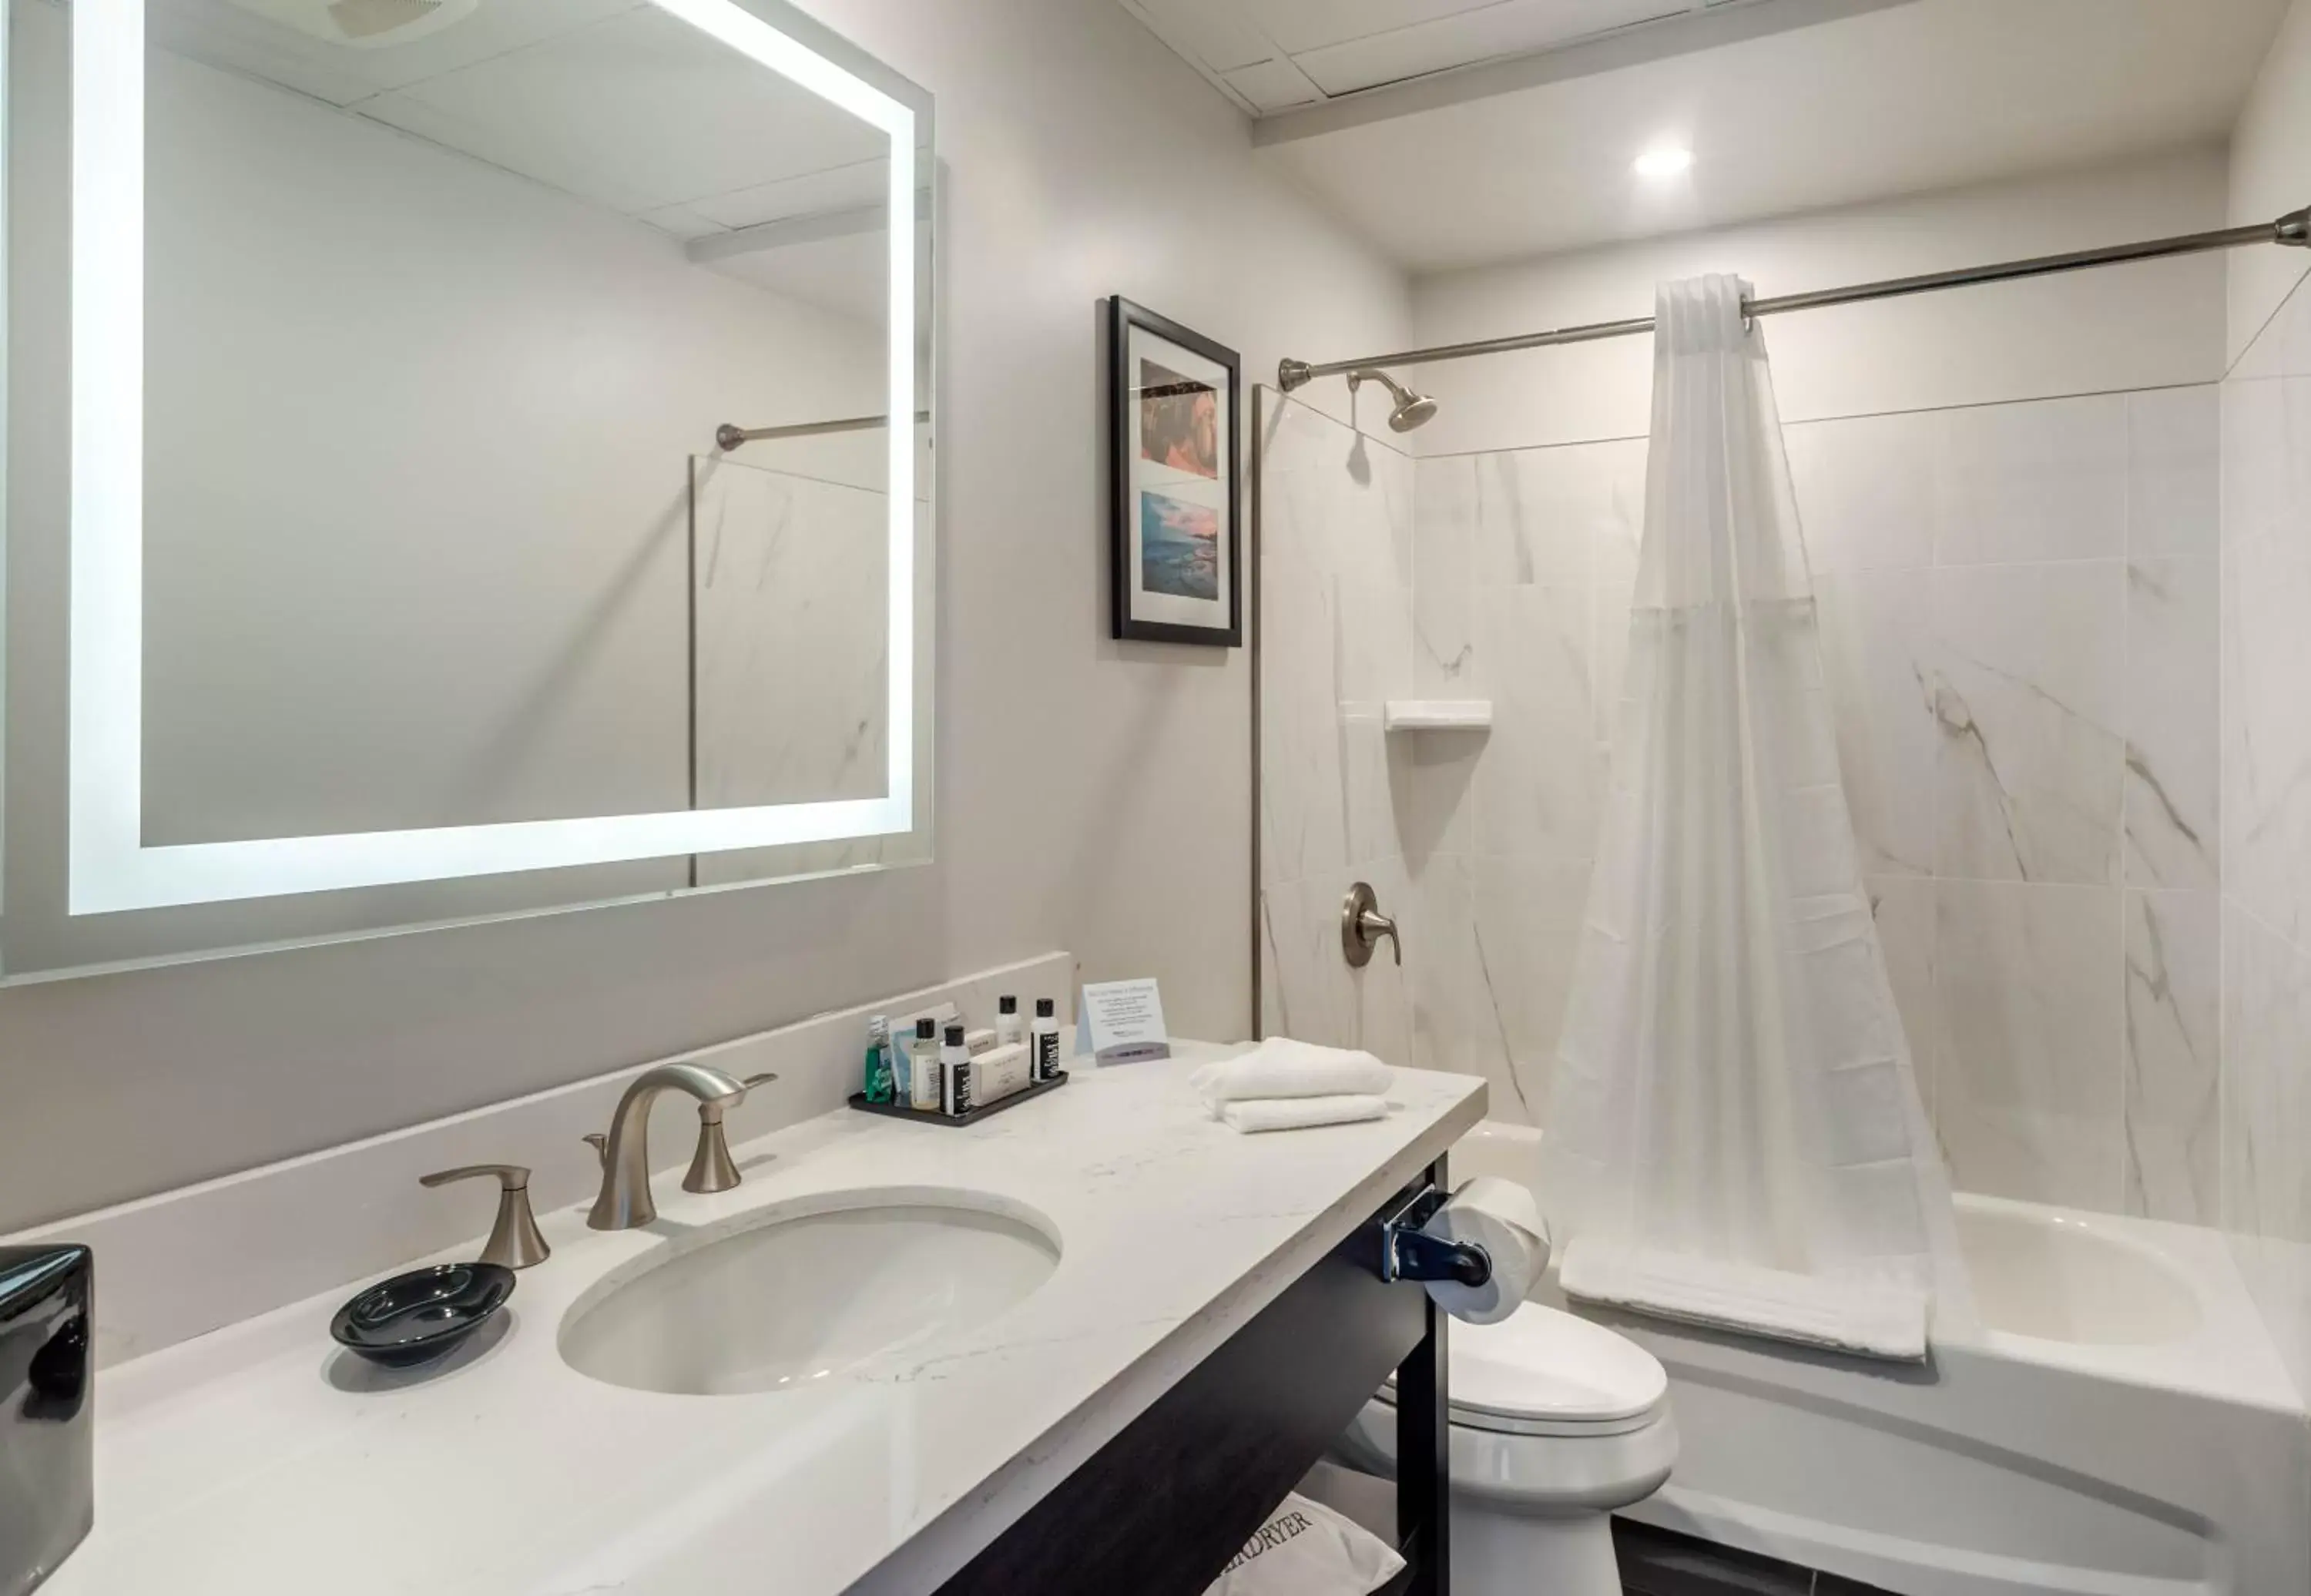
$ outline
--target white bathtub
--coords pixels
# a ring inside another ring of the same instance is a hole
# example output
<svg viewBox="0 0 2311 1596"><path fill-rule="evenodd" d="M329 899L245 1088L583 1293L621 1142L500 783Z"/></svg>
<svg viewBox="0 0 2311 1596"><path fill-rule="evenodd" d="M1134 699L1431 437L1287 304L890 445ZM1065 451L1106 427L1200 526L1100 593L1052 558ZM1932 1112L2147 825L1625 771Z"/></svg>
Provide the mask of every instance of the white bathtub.
<svg viewBox="0 0 2311 1596"><path fill-rule="evenodd" d="M1980 1330L1939 1338L1925 1368L1871 1363L1583 1309L1650 1348L1667 1366L1683 1452L1668 1487L1629 1516L1917 1596L2297 1596L2311 1591L2311 1426L2216 1232L1961 1194L1958 1221L1983 1321ZM1539 1132L1487 1123L1454 1148L1453 1179L1490 1173L1530 1181L1538 1166Z"/></svg>

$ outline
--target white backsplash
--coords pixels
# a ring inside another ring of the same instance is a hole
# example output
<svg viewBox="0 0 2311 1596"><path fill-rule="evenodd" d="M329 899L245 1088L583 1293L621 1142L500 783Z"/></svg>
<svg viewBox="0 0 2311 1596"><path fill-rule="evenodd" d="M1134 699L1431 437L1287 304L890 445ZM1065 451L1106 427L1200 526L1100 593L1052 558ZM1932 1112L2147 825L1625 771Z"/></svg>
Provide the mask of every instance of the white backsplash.
<svg viewBox="0 0 2311 1596"><path fill-rule="evenodd" d="M532 1204L540 1216L590 1198L601 1181L597 1154L581 1140L587 1131L605 1129L627 1086L655 1062L699 1061L740 1078L768 1069L779 1076L730 1114L728 1134L735 1149L772 1130L838 1109L859 1085L868 1017L881 1013L894 1021L952 1003L974 1022L992 1016L999 995L1052 998L1064 1024L1072 1024L1077 971L1072 955L1057 951L618 1069L581 1080L42 1225L0 1242L84 1242L99 1258L96 1347L100 1365L126 1361L342 1284L346 1286L471 1239L477 1246L494 1217L495 1190L484 1182L421 1191L417 1178L427 1171L498 1161L528 1165ZM651 1167L662 1175L688 1163L695 1138L694 1103L668 1093L652 1112Z"/></svg>
<svg viewBox="0 0 2311 1596"><path fill-rule="evenodd" d="M2205 386L1790 424L1784 430L1822 612L1825 660L1863 862L1923 1094L1962 1189L2182 1221L2213 1222L2223 1183L2217 1092L2217 549L2220 452L2218 390ZM1493 1115L1546 1125L1548 1080L1581 913L1644 509L1643 439L1418 460L1266 392L1262 578L1263 1025L1491 1079ZM1337 946L1339 896L1361 876L1404 926L1405 964L1348 971ZM1373 699L1389 695L1492 698L1492 730L1381 736Z"/></svg>
<svg viewBox="0 0 2311 1596"><path fill-rule="evenodd" d="M2237 1259L2299 1390L2311 1390L2311 289L2299 283L2227 376L2221 393L2222 493L2220 601L2222 842L2225 866L2221 888L2221 1175L2223 1217Z"/></svg>

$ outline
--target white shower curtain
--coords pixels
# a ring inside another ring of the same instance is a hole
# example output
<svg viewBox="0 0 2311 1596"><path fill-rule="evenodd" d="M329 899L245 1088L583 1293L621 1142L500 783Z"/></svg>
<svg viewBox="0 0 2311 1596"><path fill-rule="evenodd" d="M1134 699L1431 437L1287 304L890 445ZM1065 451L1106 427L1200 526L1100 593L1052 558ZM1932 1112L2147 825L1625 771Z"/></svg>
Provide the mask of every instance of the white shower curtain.
<svg viewBox="0 0 2311 1596"><path fill-rule="evenodd" d="M1762 335L1741 314L1742 282L1714 275L1659 289L1648 493L1624 693L1571 1004L1556 1061L1549 1150L1557 1225L1587 1280L1653 1281L1661 1302L1599 1286L1596 1294L1630 1304L1818 1340L1775 1304L1793 1292L1813 1304L1896 1294L1921 1316L1930 1294L1962 1297L1946 1184L1924 1119L1859 870L1823 682L1814 604ZM1691 1292L1670 1281L1687 1260Z"/></svg>

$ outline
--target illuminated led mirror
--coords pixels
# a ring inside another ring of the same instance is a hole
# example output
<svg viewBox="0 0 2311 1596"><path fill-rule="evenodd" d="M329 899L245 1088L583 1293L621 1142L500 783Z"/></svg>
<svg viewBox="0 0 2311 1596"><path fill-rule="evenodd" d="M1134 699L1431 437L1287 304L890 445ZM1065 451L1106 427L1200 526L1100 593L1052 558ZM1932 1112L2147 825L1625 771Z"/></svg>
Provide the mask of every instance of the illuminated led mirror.
<svg viewBox="0 0 2311 1596"><path fill-rule="evenodd" d="M12 46L6 870L0 945L10 974L920 860L929 848L929 98L777 0L77 0L70 6L18 7Z"/></svg>

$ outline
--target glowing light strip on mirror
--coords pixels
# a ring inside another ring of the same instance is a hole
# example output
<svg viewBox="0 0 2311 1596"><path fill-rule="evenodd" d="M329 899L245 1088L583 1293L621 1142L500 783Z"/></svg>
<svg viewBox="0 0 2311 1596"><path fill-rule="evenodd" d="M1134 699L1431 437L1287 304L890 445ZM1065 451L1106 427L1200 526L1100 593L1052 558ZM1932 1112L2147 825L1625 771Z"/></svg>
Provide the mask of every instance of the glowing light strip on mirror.
<svg viewBox="0 0 2311 1596"><path fill-rule="evenodd" d="M913 825L915 506L913 429L889 428L888 792L881 798L151 847L142 846L144 0L74 0L72 21L72 329L68 912L76 915L907 833ZM910 109L728 0L657 0L663 9L890 136L888 365L890 415L915 414L915 117Z"/></svg>

